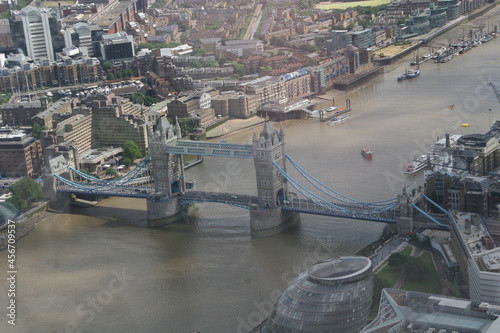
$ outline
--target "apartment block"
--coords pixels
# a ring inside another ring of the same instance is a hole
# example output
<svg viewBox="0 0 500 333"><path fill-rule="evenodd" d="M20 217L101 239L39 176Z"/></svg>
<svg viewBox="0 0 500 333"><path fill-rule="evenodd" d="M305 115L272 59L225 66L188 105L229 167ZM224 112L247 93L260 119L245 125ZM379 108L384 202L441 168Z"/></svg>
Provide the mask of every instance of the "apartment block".
<svg viewBox="0 0 500 333"><path fill-rule="evenodd" d="M30 177L41 174L41 169L42 153L40 141L28 135L23 131L17 130L3 126L0 130L0 175L3 177L13 177L17 178L26 176Z"/></svg>
<svg viewBox="0 0 500 333"><path fill-rule="evenodd" d="M239 118L247 118L251 116L256 114L257 108L257 97L254 95L248 95L241 93L229 92L227 93L223 93L216 97L212 98L212 107L215 111L216 115L236 117Z"/></svg>

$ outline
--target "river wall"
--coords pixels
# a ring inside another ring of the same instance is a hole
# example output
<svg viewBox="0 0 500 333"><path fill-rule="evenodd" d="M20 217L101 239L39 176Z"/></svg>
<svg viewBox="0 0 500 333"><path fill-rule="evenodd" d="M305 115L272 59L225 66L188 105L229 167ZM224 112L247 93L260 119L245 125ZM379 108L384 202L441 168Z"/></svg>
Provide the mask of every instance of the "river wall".
<svg viewBox="0 0 500 333"><path fill-rule="evenodd" d="M480 16L492 9L496 6L496 3L486 5L472 13L468 15L459 18L436 30L425 35L417 37L420 41L408 48L403 50L396 54L390 57L380 59L376 59L373 61L381 65L386 65L391 63L399 59L405 55L411 52L423 44L429 43L432 40L442 34L460 25L465 22L467 22Z"/></svg>
<svg viewBox="0 0 500 333"><path fill-rule="evenodd" d="M48 200L44 202L40 203L35 207L26 212L18 217L14 218L15 224L15 231L16 239L19 239L28 235L31 231L35 227L36 223L53 214L53 212L48 211L49 204ZM7 247L8 235L7 231L8 229L8 224L6 223L0 227L0 251L5 249Z"/></svg>

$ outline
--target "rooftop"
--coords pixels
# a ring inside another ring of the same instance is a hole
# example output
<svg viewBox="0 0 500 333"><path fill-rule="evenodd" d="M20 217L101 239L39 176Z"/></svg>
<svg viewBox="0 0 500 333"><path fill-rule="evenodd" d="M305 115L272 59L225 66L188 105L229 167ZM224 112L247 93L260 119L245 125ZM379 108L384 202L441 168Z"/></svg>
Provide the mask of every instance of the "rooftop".
<svg viewBox="0 0 500 333"><path fill-rule="evenodd" d="M480 270L495 272L500 272L500 247L496 247L488 230L484 227L483 222L478 215L469 213L460 213L456 212L453 214L454 218L454 225L474 262L476 263Z"/></svg>
<svg viewBox="0 0 500 333"><path fill-rule="evenodd" d="M93 22L102 28L106 29L114 22L120 18L120 14L125 12L126 8L132 5L137 1L135 0L124 0L122 1L117 1L107 10L99 17Z"/></svg>
<svg viewBox="0 0 500 333"><path fill-rule="evenodd" d="M395 332L442 332L463 332L486 333L498 332L500 325L498 317L500 313L500 307L496 305L451 297L391 289L382 290L381 305L378 316L360 332L362 333Z"/></svg>
<svg viewBox="0 0 500 333"><path fill-rule="evenodd" d="M356 275L367 270L371 267L371 262L368 258L362 257L340 257L331 259L312 266L308 271L309 277L315 280L322 281L331 281L344 279L344 278Z"/></svg>

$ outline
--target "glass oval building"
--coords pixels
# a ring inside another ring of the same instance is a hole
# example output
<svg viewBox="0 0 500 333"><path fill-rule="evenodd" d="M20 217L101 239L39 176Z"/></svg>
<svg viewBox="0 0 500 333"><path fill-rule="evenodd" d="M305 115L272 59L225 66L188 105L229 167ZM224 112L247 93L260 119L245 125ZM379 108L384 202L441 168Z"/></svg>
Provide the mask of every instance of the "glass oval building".
<svg viewBox="0 0 500 333"><path fill-rule="evenodd" d="M368 258L359 256L343 256L330 259L312 266L289 283L277 302L271 315L268 319L265 332L281 333L314 332L357 333L364 327L369 314L372 301L373 284L372 271L372 263Z"/></svg>

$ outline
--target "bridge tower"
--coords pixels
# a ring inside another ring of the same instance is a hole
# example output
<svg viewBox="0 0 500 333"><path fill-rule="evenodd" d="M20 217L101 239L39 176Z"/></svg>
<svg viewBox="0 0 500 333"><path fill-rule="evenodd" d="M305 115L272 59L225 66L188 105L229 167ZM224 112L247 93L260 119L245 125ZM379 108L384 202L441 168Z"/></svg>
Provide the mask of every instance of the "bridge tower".
<svg viewBox="0 0 500 333"><path fill-rule="evenodd" d="M152 227L164 225L175 221L175 216L179 214L181 210L175 194L185 191L185 182L183 164L183 156L180 154L170 154L166 153L166 146L177 140L182 138L181 131L178 121L175 128L169 123L166 117L162 117L157 125L155 130L150 129L148 133L151 150L152 176L154 181L155 191L153 195L147 199L147 208L148 226Z"/></svg>
<svg viewBox="0 0 500 333"><path fill-rule="evenodd" d="M397 230L399 234L405 234L413 230L414 226L413 219L414 212L414 208L412 204L418 204L422 199L423 190L420 186L417 188L415 188L410 191L405 187L403 190L402 194L398 195L398 207L399 213L396 218L396 222Z"/></svg>
<svg viewBox="0 0 500 333"><path fill-rule="evenodd" d="M58 193L56 188L57 180L54 175L56 174L70 180L73 180L72 174L69 168L73 168L77 167L77 150L75 146L71 145L68 146L69 150L60 151L55 142L56 142L54 136L48 135L48 131L42 131L42 187L45 199L48 199L51 207L58 210L64 210L68 209L71 201L71 195L64 193Z"/></svg>
<svg viewBox="0 0 500 333"><path fill-rule="evenodd" d="M253 138L254 163L256 174L258 204L253 207L250 212L250 224L252 234L256 236L273 234L279 232L286 226L285 223L293 214L281 211L281 203L287 199L288 193L286 180L280 172L274 167L273 161L285 171L285 151L284 130L282 124L279 134L269 121L264 124L265 125L259 137L255 132Z"/></svg>

